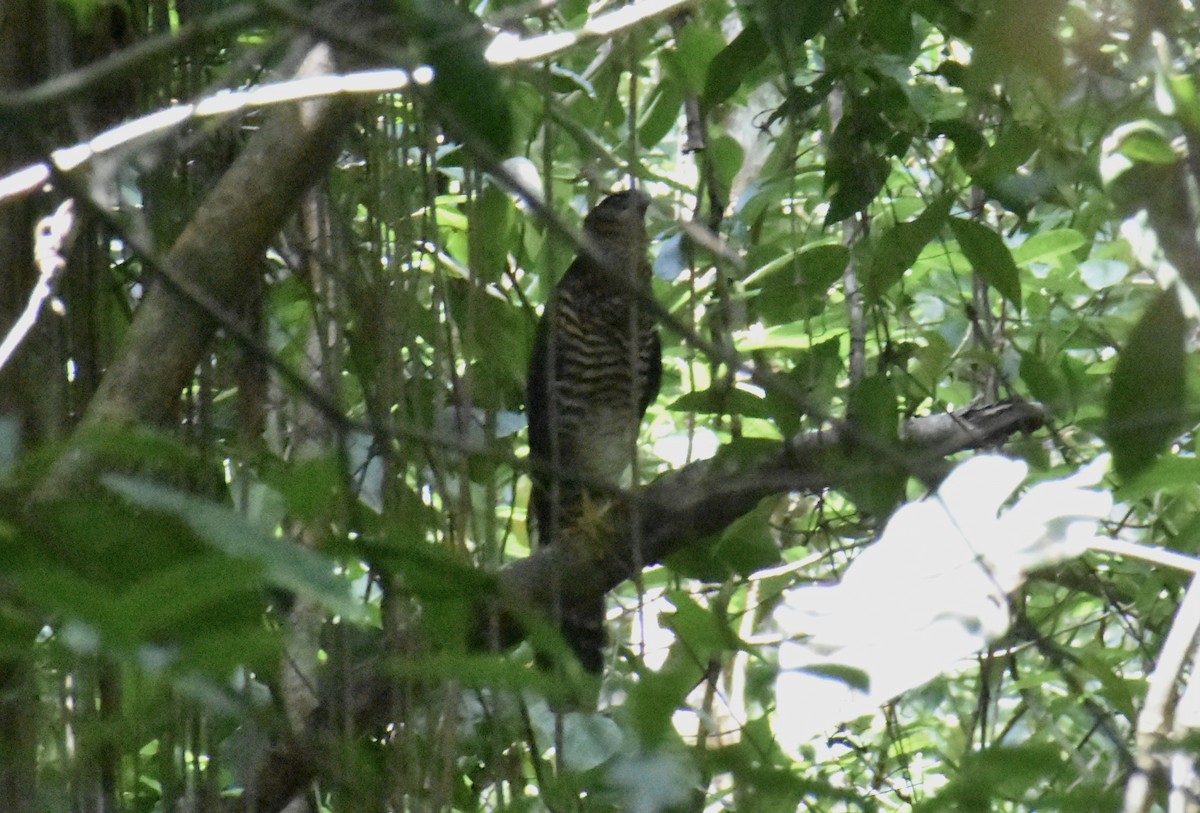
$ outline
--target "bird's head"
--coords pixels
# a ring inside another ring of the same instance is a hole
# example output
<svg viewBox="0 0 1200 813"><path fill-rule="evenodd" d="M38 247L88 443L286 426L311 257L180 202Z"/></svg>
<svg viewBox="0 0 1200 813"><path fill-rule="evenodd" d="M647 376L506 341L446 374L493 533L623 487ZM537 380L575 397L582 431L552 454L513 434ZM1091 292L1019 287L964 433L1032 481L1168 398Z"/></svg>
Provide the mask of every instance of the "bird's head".
<svg viewBox="0 0 1200 813"><path fill-rule="evenodd" d="M589 211L583 223L584 235L591 258L599 264L603 272L615 281L623 283L644 284L643 277L648 269L646 258L648 239L644 218L651 199L641 190L628 190L609 195Z"/></svg>

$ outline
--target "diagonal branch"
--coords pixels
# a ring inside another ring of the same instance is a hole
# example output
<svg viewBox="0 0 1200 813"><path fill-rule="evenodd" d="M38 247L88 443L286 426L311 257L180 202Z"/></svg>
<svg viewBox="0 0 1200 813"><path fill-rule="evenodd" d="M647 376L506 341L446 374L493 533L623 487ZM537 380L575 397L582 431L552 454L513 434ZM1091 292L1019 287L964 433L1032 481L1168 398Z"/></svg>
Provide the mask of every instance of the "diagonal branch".
<svg viewBox="0 0 1200 813"><path fill-rule="evenodd" d="M565 534L556 543L506 567L497 575L499 602L504 611L521 615L538 612L550 616L558 602L566 613L634 576L640 566L655 564L692 543L724 529L767 497L790 492L814 493L837 485L855 474L846 467L847 455L858 447L858 434L838 423L820 431L804 434L771 448L750 463L718 457L697 462L659 478L609 511L607 531L600 540L595 533ZM1005 402L910 420L902 429L903 444L896 454L905 458L909 472L924 472L943 464L945 456L964 450L992 446L1015 432L1035 430L1045 423L1045 411L1036 403ZM518 626L509 620L490 627L488 618L480 618L479 638L507 647L521 636Z"/></svg>
<svg viewBox="0 0 1200 813"><path fill-rule="evenodd" d="M355 102L342 98L328 98L277 108L200 206L163 261L162 278L152 286L138 310L115 360L106 372L80 424L82 433L97 425L165 424L176 412L179 396L218 328L213 312L235 312L237 303L250 296L261 257L306 190L322 176L338 154L341 138L353 121ZM97 461L77 443L60 457L34 498L41 500L68 493L93 481ZM324 44L311 47L304 61L310 74L332 70L333 52Z"/></svg>

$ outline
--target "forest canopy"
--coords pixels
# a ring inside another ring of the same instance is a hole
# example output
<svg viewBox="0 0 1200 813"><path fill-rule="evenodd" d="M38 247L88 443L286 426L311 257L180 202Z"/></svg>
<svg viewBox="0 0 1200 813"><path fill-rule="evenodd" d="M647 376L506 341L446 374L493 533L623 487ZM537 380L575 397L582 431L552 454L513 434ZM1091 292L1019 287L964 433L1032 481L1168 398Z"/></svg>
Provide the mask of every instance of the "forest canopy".
<svg viewBox="0 0 1200 813"><path fill-rule="evenodd" d="M1196 810L1195 649L1200 621L1196 381L1192 369L1200 286L1200 23L1188 3L1003 0L549 0L251 0L11 0L0 14L0 802L4 811L795 810ZM640 420L635 439L610 420L587 376L640 387L611 401ZM630 327L570 344L611 304ZM573 639L587 608L604 610L587 653ZM567 511L533 522L531 491Z"/></svg>

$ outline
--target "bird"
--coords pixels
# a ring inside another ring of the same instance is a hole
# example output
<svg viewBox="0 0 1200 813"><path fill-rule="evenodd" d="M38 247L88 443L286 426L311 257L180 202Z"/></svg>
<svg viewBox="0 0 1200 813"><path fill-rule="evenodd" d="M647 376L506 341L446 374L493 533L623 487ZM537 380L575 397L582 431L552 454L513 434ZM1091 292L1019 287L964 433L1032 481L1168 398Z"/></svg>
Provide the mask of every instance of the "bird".
<svg viewBox="0 0 1200 813"><path fill-rule="evenodd" d="M610 194L588 212L583 222L583 247L551 293L537 326L527 379L526 403L532 482L528 515L532 518L539 546L550 545L567 536L576 542L596 539L595 528L632 465L642 419L659 392L662 374L661 343L653 313L643 297L649 296L651 277L645 216L651 198L642 191L630 190ZM562 608L559 619L564 637L587 672L601 673L603 663L605 600L602 594L586 606Z"/></svg>

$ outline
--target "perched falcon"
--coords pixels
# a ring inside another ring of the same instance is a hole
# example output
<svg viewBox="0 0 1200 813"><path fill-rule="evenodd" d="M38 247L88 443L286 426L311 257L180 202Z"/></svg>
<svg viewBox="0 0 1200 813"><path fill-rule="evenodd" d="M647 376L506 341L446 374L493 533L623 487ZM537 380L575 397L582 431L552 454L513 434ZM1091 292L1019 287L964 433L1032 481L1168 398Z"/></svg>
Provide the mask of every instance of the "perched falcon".
<svg viewBox="0 0 1200 813"><path fill-rule="evenodd" d="M591 250L579 253L553 291L538 326L527 381L526 404L531 460L535 463L529 513L533 518L540 544L550 544L580 523L593 521L631 466L642 417L659 392L661 376L661 346L654 318L640 298L649 289L651 278L644 218L650 199L640 191L623 191L608 196L586 215L582 233ZM600 672L604 641L604 596L593 607L563 609L563 632L586 670ZM572 534L572 538L589 538L586 532Z"/></svg>

